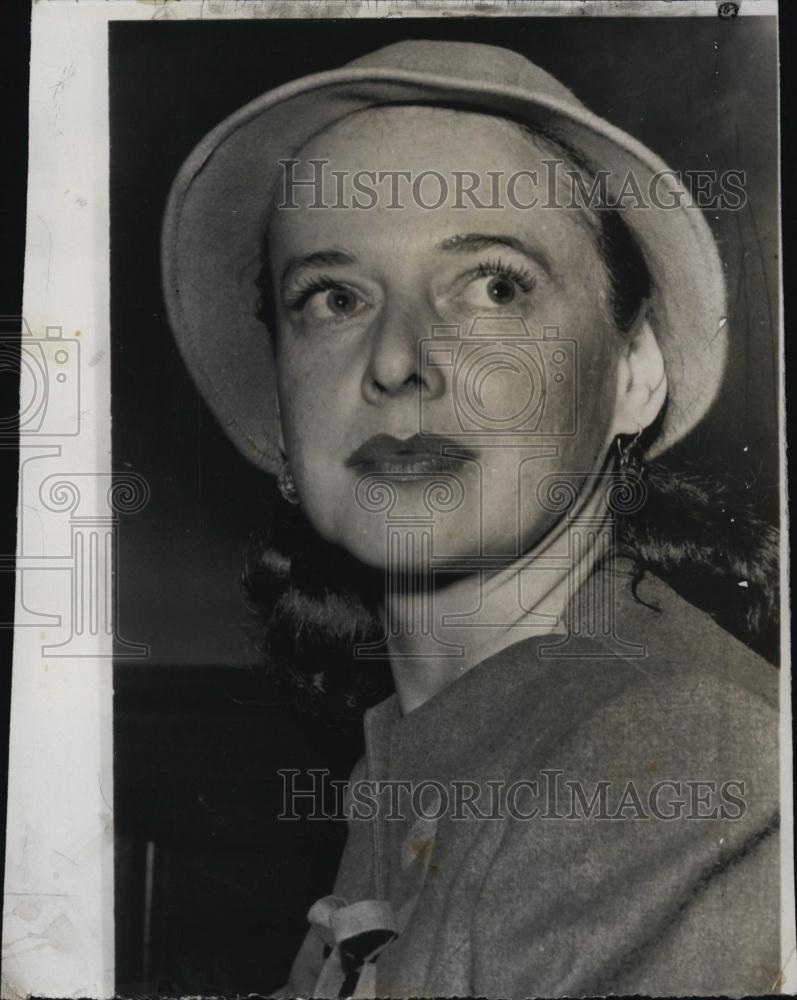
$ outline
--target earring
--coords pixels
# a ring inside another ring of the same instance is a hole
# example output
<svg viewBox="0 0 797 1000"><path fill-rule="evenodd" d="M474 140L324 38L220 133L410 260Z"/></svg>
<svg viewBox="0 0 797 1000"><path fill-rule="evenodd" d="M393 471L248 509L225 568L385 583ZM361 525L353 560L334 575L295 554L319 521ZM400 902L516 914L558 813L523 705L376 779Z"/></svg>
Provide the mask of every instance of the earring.
<svg viewBox="0 0 797 1000"><path fill-rule="evenodd" d="M619 458L619 471L622 476L641 477L644 470L644 458L640 440L642 430L640 426L635 436L623 445L622 436L618 435L617 441Z"/></svg>
<svg viewBox="0 0 797 1000"><path fill-rule="evenodd" d="M298 505L300 500L294 479L287 460L283 460L277 478L278 488L284 500L291 505Z"/></svg>

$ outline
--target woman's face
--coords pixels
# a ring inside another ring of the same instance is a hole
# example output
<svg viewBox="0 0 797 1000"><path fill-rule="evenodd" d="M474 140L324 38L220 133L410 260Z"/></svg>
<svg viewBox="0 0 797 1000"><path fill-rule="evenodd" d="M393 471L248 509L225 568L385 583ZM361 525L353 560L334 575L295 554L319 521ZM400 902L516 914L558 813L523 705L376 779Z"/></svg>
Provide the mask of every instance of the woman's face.
<svg viewBox="0 0 797 1000"><path fill-rule="evenodd" d="M277 320L277 367L283 443L305 512L321 535L373 567L387 564L387 525L433 524L435 556L520 555L544 536L561 516L541 505L536 487L553 472L576 487L601 461L610 442L621 340L607 315L608 279L587 217L581 210L545 206L545 156L511 123L473 113L415 106L373 109L353 115L311 140L297 156L296 179L311 175L310 160L326 160L327 202L334 205L336 176L347 186L339 207L314 208L315 190L296 186L293 208L274 208L269 225L269 253ZM538 198L537 208L523 209L489 199L492 170L507 178L520 171L537 171L538 186L528 174L515 187L515 204ZM353 206L351 179L365 170L379 195L371 208ZM478 200L456 195L456 171L479 177ZM409 171L394 197L388 182L374 185L380 171ZM449 195L438 208L441 183L430 174L413 197L413 179L432 170L447 180ZM432 490L441 481L451 493L447 504ZM396 499L389 510L378 502L386 490Z"/></svg>

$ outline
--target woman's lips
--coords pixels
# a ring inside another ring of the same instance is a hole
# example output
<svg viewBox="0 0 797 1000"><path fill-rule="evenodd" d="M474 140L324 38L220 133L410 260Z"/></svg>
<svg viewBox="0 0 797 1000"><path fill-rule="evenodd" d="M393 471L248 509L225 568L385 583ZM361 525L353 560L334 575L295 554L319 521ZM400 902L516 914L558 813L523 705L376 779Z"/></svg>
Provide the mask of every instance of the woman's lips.
<svg viewBox="0 0 797 1000"><path fill-rule="evenodd" d="M370 438L355 450L346 460L345 466L363 472L430 473L461 470L469 458L475 458L475 453L455 439L437 435L415 435L403 440L387 434L379 434ZM456 454L446 453L456 448Z"/></svg>

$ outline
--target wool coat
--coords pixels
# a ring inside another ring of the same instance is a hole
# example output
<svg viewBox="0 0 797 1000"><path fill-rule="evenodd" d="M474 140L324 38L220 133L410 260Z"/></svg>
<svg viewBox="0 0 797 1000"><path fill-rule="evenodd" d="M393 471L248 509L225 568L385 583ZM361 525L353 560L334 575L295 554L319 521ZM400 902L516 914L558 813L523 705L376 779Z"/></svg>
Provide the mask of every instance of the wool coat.
<svg viewBox="0 0 797 1000"><path fill-rule="evenodd" d="M418 708L402 716L395 695L365 714L366 755L355 767L347 792L348 839L333 891L310 909L310 928L280 996L529 996L758 994L776 990L779 973L778 724L777 671L656 577L647 576L634 595L626 567L600 570L615 613L601 628L586 602L571 601L566 636L531 636L486 659Z"/></svg>

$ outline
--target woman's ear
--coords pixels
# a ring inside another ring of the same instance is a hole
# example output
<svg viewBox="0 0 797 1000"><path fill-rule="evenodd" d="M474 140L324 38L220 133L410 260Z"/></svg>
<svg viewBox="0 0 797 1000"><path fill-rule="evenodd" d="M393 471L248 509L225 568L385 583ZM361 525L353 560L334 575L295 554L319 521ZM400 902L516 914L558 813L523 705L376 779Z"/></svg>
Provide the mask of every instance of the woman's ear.
<svg viewBox="0 0 797 1000"><path fill-rule="evenodd" d="M664 361L656 336L647 317L643 316L622 346L618 367L617 396L612 434L635 434L650 425L659 414L666 399L668 385Z"/></svg>

